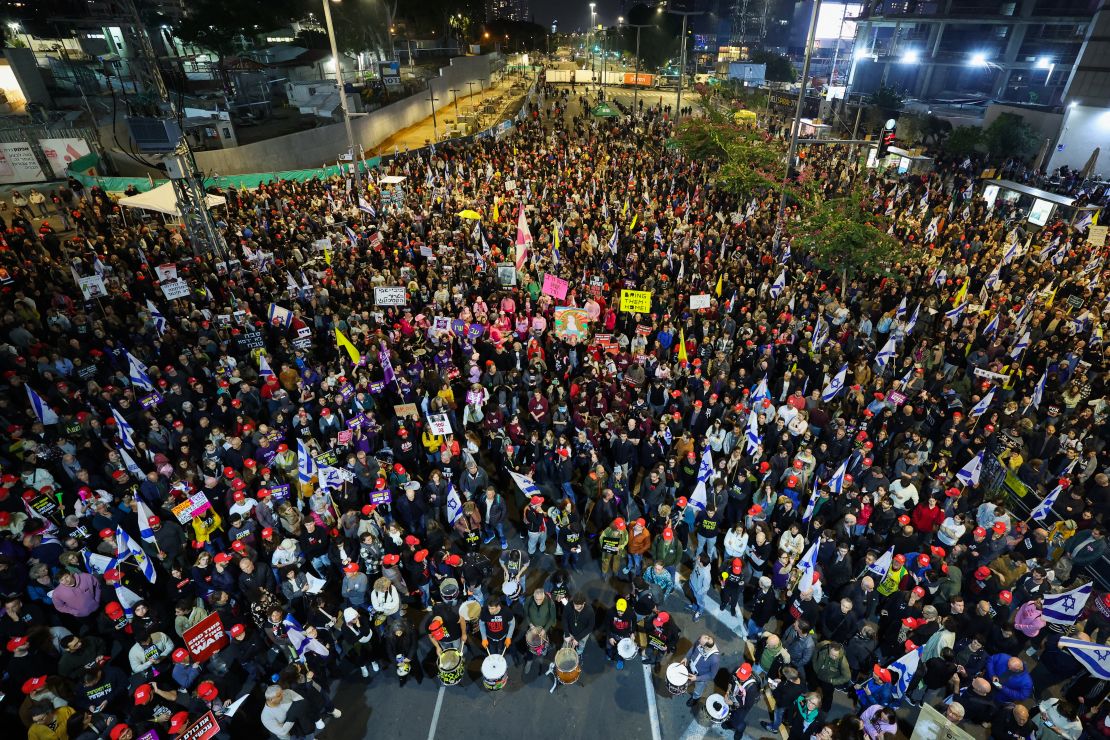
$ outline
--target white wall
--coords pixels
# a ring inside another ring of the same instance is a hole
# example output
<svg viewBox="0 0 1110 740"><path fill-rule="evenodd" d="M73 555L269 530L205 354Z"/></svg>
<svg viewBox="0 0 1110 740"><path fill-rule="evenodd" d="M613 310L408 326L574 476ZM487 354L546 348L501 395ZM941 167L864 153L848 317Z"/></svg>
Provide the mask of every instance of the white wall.
<svg viewBox="0 0 1110 740"><path fill-rule="evenodd" d="M1105 177L1110 176L1110 108L1100 108L1078 105L1071 105L1066 110L1058 142L1049 161L1049 171L1065 165L1078 170L1083 167L1096 147L1101 147L1100 155L1092 174L1101 174Z"/></svg>

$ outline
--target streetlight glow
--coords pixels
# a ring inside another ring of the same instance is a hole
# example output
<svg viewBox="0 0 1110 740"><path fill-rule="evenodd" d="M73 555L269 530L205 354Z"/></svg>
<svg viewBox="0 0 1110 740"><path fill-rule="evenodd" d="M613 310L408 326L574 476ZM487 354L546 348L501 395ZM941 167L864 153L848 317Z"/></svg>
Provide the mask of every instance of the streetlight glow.
<svg viewBox="0 0 1110 740"><path fill-rule="evenodd" d="M905 64L917 64L920 60L920 53L916 50L908 50L903 55L900 61Z"/></svg>
<svg viewBox="0 0 1110 740"><path fill-rule="evenodd" d="M1047 57L1040 57L1037 61L1036 65L1038 69L1046 69L1051 68L1052 64L1051 60Z"/></svg>
<svg viewBox="0 0 1110 740"><path fill-rule="evenodd" d="M977 52L972 54L970 62L974 66L986 66L988 62L987 61L987 55L982 52Z"/></svg>

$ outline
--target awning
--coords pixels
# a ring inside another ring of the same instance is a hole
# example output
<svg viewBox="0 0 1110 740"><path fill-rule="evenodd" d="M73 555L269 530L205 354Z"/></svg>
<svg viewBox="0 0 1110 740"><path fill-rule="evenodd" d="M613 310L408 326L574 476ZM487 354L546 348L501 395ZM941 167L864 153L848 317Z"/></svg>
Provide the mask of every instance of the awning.
<svg viewBox="0 0 1110 740"><path fill-rule="evenodd" d="M1002 189L1032 196L1039 199L1047 201L1060 206L1071 207L1074 203L1076 199L1055 193L1026 185L1012 181L1001 179L990 179L983 182L988 185L995 185Z"/></svg>
<svg viewBox="0 0 1110 740"><path fill-rule="evenodd" d="M167 182L147 192L121 199L118 204L125 207L153 211L169 215L177 216L181 215L178 209L176 192L171 182ZM225 204L226 200L223 196L206 194L206 202L209 209L216 206Z"/></svg>

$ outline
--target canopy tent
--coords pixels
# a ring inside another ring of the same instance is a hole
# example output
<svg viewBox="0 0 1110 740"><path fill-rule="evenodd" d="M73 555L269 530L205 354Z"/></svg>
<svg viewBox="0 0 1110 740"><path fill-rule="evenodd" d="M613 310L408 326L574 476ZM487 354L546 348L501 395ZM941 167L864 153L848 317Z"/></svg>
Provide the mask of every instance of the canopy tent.
<svg viewBox="0 0 1110 740"><path fill-rule="evenodd" d="M591 111L592 115L599 117L619 117L620 113L612 108L608 103L601 103Z"/></svg>
<svg viewBox="0 0 1110 740"><path fill-rule="evenodd" d="M133 196L123 198L118 202L121 206L153 211L173 216L181 216L177 206L177 197L172 182L167 182L149 191ZM209 208L225 204L226 200L223 196L207 194L206 203Z"/></svg>

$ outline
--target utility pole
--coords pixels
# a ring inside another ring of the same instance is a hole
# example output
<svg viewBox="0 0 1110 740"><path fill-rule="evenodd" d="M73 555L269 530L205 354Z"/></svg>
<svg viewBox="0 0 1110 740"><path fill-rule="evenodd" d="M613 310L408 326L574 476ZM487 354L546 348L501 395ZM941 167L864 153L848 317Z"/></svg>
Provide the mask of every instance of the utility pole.
<svg viewBox="0 0 1110 740"><path fill-rule="evenodd" d="M469 89L469 93L470 103L471 112L473 113L475 106L473 99L473 88L475 84L480 84L473 81L467 81L466 83Z"/></svg>
<svg viewBox="0 0 1110 740"><path fill-rule="evenodd" d="M786 170L780 201L773 240L773 245L776 249L780 243L782 234L786 203L786 186L793 168L798 141L801 119L805 98L812 52L815 40L817 21L821 0L815 0L812 8L806 45L798 99L795 114L792 125L790 142L788 152Z"/></svg>
<svg viewBox="0 0 1110 740"><path fill-rule="evenodd" d="M686 50L687 20L689 16L703 15L705 11L678 11L667 9L666 12L676 15L682 16L682 22L680 56L679 83L676 103L675 118L677 121L681 110L682 94L686 63Z"/></svg>
<svg viewBox="0 0 1110 740"><path fill-rule="evenodd" d="M355 139L351 125L347 97L342 76L341 64L331 17L330 6L331 0L322 0L326 27L335 66L336 79L345 129L349 148L349 155L352 161L354 174L353 178L354 186L354 191L358 196L362 195L359 151L355 144Z"/></svg>
<svg viewBox="0 0 1110 740"><path fill-rule="evenodd" d="M636 50L635 54L636 58L635 70L634 97L632 110L634 117L637 113L637 107L639 83L640 61L640 39L641 29L647 27L654 27L654 24L627 24L631 27L636 28Z"/></svg>
<svg viewBox="0 0 1110 740"><path fill-rule="evenodd" d="M435 104L440 99L433 96L433 91L429 83L428 92L428 98L431 104L431 111L433 122L433 142L438 142L437 122Z"/></svg>
<svg viewBox="0 0 1110 740"><path fill-rule="evenodd" d="M456 122L459 115L458 105L457 100L457 93L460 89L453 88L449 88L449 90L453 96L453 101L456 114Z"/></svg>

